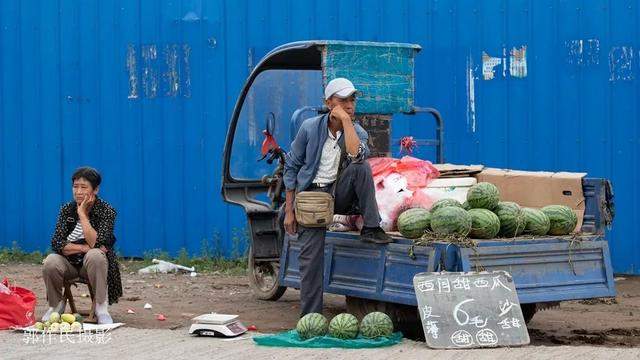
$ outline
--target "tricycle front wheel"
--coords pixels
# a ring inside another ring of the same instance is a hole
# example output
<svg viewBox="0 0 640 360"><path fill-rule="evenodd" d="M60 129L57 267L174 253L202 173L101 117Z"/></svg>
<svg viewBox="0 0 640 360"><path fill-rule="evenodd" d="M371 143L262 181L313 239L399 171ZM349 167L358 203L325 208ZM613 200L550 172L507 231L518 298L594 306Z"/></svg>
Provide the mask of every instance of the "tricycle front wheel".
<svg viewBox="0 0 640 360"><path fill-rule="evenodd" d="M284 294L287 288L280 285L278 276L279 272L279 262L271 261L256 261L254 258L252 249L250 246L248 257L248 271L249 283L255 297L261 300L276 301Z"/></svg>

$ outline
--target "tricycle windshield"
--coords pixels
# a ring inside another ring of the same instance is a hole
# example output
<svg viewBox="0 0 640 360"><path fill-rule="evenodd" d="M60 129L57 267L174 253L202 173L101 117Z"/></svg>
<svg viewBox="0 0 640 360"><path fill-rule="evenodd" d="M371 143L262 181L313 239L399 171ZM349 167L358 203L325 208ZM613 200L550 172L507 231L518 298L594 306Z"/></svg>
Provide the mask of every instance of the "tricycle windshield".
<svg viewBox="0 0 640 360"><path fill-rule="evenodd" d="M249 90L245 99L238 119L233 141L230 162L230 173L232 178L239 180L258 180L273 171L275 164L269 164L265 161L258 161L262 156L261 151L265 137L264 132L265 128L271 133L278 144L286 151L289 147L292 136L290 128L291 118L295 110L308 106L318 107L322 106L322 72L318 70L266 70L258 75ZM307 118L314 114L307 114Z"/></svg>

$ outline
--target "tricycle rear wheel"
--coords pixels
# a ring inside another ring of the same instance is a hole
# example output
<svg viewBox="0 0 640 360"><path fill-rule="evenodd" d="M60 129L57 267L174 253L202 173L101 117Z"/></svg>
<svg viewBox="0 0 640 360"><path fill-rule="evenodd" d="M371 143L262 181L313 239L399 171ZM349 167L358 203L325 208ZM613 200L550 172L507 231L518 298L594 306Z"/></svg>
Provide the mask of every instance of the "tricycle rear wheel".
<svg viewBox="0 0 640 360"><path fill-rule="evenodd" d="M538 303L530 303L526 304L521 304L521 308L526 325L530 322L538 310Z"/></svg>

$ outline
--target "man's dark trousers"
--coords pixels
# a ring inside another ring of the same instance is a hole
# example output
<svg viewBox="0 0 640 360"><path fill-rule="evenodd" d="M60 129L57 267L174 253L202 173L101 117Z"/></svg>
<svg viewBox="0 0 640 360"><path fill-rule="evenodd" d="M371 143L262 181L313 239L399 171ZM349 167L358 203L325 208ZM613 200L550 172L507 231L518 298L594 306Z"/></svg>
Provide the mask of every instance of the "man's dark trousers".
<svg viewBox="0 0 640 360"><path fill-rule="evenodd" d="M298 240L301 245L301 250L299 256L301 311L301 316L313 312L322 313L323 304L324 264L324 244L326 232L326 227L316 228L305 227L298 224ZM365 160L359 163L351 163L340 173L335 193L335 206L334 213L339 214L362 214L365 227L378 227L381 221L375 197L375 187L370 166ZM316 188L312 187L307 191L321 191L330 192L332 187Z"/></svg>

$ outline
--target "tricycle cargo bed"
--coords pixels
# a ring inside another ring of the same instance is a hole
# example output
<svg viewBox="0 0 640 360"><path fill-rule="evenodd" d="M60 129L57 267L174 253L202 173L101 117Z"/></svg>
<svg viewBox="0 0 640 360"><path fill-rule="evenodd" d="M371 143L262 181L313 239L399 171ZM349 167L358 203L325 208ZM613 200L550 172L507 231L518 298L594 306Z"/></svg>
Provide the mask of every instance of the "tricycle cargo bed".
<svg viewBox="0 0 640 360"><path fill-rule="evenodd" d="M568 236L522 237L511 239L474 240L465 245L443 242L433 242L423 246L414 245L413 241L394 234L394 243L386 245L361 243L357 232L327 232L325 244L324 292L410 305L417 305L413 285L413 275L427 271L481 271L504 270L512 273L521 303L555 302L565 300L615 296L615 290L608 244L603 235L610 218L608 183L602 179L583 179L585 211L581 234ZM301 249L296 237L285 236L280 263L280 281L283 286L299 288L298 256Z"/></svg>
<svg viewBox="0 0 640 360"><path fill-rule="evenodd" d="M479 271L506 270L513 276L521 303L551 302L576 299L615 296L613 277L608 245L600 235L575 236L528 239L490 240L478 241L476 247L461 247L455 244L438 242L425 246L414 246L412 240L396 237L395 243L384 245L362 243L356 233L340 233L328 232L325 245L324 292L409 305L417 305L413 285L413 275L427 271ZM300 245L296 237L286 236L281 263L281 286L300 288L298 257Z"/></svg>

